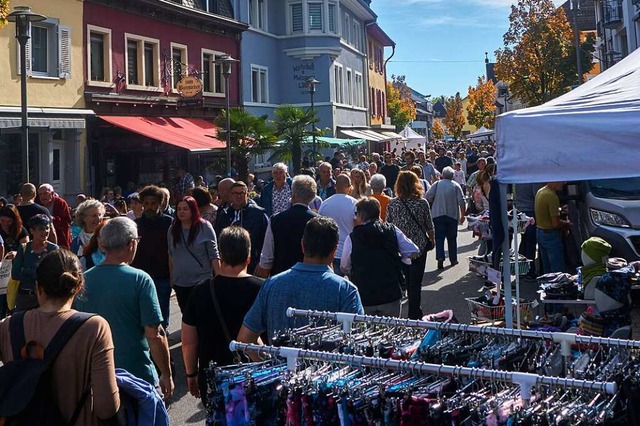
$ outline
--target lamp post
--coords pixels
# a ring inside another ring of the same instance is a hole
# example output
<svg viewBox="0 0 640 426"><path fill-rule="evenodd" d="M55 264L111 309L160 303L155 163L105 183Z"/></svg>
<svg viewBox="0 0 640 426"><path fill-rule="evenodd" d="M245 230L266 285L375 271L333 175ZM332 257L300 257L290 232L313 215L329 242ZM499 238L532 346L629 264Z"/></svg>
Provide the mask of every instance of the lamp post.
<svg viewBox="0 0 640 426"><path fill-rule="evenodd" d="M306 79L306 84L309 88L310 99L311 103L311 111L315 119L314 100L314 96L316 89L316 85L321 83L312 76L311 76ZM312 125L312 159L313 157L312 167L315 167L316 149L316 142L315 121Z"/></svg>
<svg viewBox="0 0 640 426"><path fill-rule="evenodd" d="M582 80L583 74L581 57L580 52L580 37L578 25L578 16L580 8L580 0L572 0L570 3L570 7L573 13L573 21L574 19L573 31L576 56L577 68L577 82L578 86L582 84Z"/></svg>
<svg viewBox="0 0 640 426"><path fill-rule="evenodd" d="M225 90L226 112L226 136L227 172L227 177L231 177L231 171L232 167L231 158L231 134L230 111L230 83L229 81L232 70L231 68L232 64L239 61L233 58L230 55L226 54L220 57L216 62L222 65L222 73L225 79Z"/></svg>
<svg viewBox="0 0 640 426"><path fill-rule="evenodd" d="M26 6L16 6L13 12L6 17L9 22L15 22L16 29L16 33L15 37L18 41L20 46L21 74L21 120L22 152L23 182L30 182L28 119L27 110L27 88L26 45L30 38L30 33L31 23L46 20L46 16L32 12L30 7Z"/></svg>

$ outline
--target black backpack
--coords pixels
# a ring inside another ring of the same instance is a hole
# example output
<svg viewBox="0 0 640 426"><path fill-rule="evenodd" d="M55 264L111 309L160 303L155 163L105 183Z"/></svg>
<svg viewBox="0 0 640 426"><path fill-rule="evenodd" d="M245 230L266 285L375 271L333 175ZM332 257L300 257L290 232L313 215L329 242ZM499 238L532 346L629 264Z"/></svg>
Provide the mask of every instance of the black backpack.
<svg viewBox="0 0 640 426"><path fill-rule="evenodd" d="M67 426L75 424L83 408L90 391L89 385L84 391L69 422L65 421L53 398L51 366L68 341L81 325L95 314L82 313L78 312L65 321L44 351L44 356L37 357L38 350L42 355L42 345L32 341L25 344L24 327L24 312L20 312L13 315L10 319L10 334L13 351L13 360L0 367L0 424L7 426L37 425L46 426ZM23 360L21 354L23 347L27 353L27 358ZM30 357L30 352L36 352L36 356Z"/></svg>

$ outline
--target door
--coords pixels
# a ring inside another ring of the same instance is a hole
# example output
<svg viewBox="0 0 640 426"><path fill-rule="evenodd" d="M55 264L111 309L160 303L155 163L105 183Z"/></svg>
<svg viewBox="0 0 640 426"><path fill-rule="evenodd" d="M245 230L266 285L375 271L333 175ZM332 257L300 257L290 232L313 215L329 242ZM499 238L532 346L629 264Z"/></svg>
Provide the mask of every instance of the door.
<svg viewBox="0 0 640 426"><path fill-rule="evenodd" d="M52 179L51 183L54 188L56 192L62 196L65 194L64 180L65 170L64 143L60 142L54 142L52 149L52 166L51 175Z"/></svg>

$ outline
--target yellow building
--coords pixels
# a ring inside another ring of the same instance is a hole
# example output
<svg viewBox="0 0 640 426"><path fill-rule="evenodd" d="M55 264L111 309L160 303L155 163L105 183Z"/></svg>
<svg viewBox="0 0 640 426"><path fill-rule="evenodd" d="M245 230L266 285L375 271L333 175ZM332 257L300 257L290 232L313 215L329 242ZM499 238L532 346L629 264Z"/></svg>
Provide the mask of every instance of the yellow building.
<svg viewBox="0 0 640 426"><path fill-rule="evenodd" d="M36 185L46 182L51 183L59 194L68 199L85 190L87 177L85 172L86 128L86 117L93 112L84 109L83 50L83 2L79 0L30 0L29 4L33 13L44 15L46 20L31 24L30 39L27 45L27 78L29 142L29 180ZM26 175L24 149L22 140L20 107L21 103L20 47L15 37L15 24L10 22L0 30L0 45L5 46L4 57L0 64L0 163L0 195L12 194L17 192Z"/></svg>
<svg viewBox="0 0 640 426"><path fill-rule="evenodd" d="M465 120L465 124L462 130L463 135L465 136L475 132L477 129L477 127L473 125L468 122L468 115L469 99L467 95L466 97L462 99L462 113Z"/></svg>
<svg viewBox="0 0 640 426"><path fill-rule="evenodd" d="M388 118L387 109L386 86L387 80L386 76L385 47L390 47L395 48L395 42L381 29L376 22L367 26L368 64L369 68L368 75L368 89L370 125L373 128L385 128L393 129Z"/></svg>

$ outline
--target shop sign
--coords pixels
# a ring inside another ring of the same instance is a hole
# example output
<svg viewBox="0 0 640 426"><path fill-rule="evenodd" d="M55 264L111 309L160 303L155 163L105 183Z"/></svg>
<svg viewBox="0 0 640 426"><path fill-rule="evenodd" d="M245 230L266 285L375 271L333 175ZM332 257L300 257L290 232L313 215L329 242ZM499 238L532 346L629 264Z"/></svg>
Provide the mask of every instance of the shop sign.
<svg viewBox="0 0 640 426"><path fill-rule="evenodd" d="M177 90L183 97L190 98L194 97L200 94L203 88L203 84L201 80L194 76L188 76L181 79L177 84Z"/></svg>

